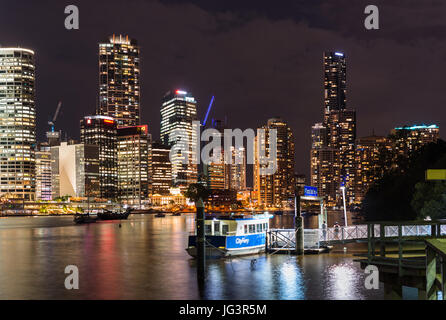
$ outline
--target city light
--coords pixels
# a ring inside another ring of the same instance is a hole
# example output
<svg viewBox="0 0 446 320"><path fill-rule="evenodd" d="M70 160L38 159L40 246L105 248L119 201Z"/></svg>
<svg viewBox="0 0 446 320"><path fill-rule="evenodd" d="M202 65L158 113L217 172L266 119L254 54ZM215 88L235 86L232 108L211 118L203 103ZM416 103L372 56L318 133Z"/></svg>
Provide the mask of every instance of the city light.
<svg viewBox="0 0 446 320"><path fill-rule="evenodd" d="M185 95L188 93L186 91L178 90L176 90L176 94L181 95Z"/></svg>

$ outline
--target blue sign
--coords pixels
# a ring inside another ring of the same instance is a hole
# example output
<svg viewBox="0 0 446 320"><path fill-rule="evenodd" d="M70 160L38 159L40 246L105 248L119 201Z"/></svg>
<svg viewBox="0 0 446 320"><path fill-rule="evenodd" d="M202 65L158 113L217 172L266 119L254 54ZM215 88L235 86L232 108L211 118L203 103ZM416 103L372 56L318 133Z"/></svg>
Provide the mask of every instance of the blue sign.
<svg viewBox="0 0 446 320"><path fill-rule="evenodd" d="M258 246L263 245L265 245L266 241L266 236L265 232L260 234L255 234L240 236L228 236L226 239L226 249L233 249L246 248Z"/></svg>
<svg viewBox="0 0 446 320"><path fill-rule="evenodd" d="M309 186L305 186L304 189L304 196L317 197L318 195L318 188L316 187Z"/></svg>

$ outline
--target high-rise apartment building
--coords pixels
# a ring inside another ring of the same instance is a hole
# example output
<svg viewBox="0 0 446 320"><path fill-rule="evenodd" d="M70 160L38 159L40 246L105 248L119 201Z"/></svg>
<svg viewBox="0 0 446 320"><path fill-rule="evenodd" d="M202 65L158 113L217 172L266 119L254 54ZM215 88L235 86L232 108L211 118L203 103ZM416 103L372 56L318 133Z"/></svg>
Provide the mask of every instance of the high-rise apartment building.
<svg viewBox="0 0 446 320"><path fill-rule="evenodd" d="M312 186L318 187L319 194L326 197L327 205L334 206L340 194L339 183L339 178L340 174L339 167L339 150L334 148L328 147L328 143L327 128L321 123L317 123L312 128L311 168L310 181Z"/></svg>
<svg viewBox="0 0 446 320"><path fill-rule="evenodd" d="M372 135L374 136L358 138L356 142L355 163L356 170L353 189L354 193L354 203L359 204L363 200L365 195L372 184L382 176L384 172L383 163L381 163L381 155L385 152L391 152L391 147L389 139L385 137Z"/></svg>
<svg viewBox="0 0 446 320"><path fill-rule="evenodd" d="M257 203L260 205L282 207L291 203L294 196L294 138L291 129L286 122L278 118L268 119L267 124L258 130L254 145L255 147L254 172L254 190L257 195ZM274 159L272 152L271 130L276 130L277 136L277 142L276 164L276 170L274 174L264 174L261 169L268 166L274 165L274 160L268 161L268 164L263 160L267 158ZM264 135L260 134L260 130L264 130Z"/></svg>
<svg viewBox="0 0 446 320"><path fill-rule="evenodd" d="M344 53L338 52L324 52L324 91L325 113L336 110L342 110L346 109L347 100L346 95L347 90L346 81L346 58Z"/></svg>
<svg viewBox="0 0 446 320"><path fill-rule="evenodd" d="M80 121L81 131L81 142L84 144L99 146L99 162L100 188L101 198L115 200L117 197L118 180L117 167L118 156L117 158L117 123L113 118L100 115L96 115L92 116L87 116Z"/></svg>
<svg viewBox="0 0 446 320"><path fill-rule="evenodd" d="M342 205L342 195L340 188L345 186L346 194L346 201L348 204L353 202L354 193L353 186L355 171L356 112L353 110L347 110L347 103L346 58L344 53L338 52L324 52L324 119L322 123L315 125L312 129L311 171L310 178L312 185L319 187L319 194L326 197L327 205L332 206L338 206Z"/></svg>
<svg viewBox="0 0 446 320"><path fill-rule="evenodd" d="M130 127L121 127L117 129L118 184L118 189L119 199L125 203L133 205L141 205L143 201L147 199L150 193L149 176L149 144L151 139L149 134L147 125L141 125Z"/></svg>
<svg viewBox="0 0 446 320"><path fill-rule="evenodd" d="M170 195L170 189L172 186L172 166L169 159L170 147L167 146L158 142L151 143L150 154L150 161L149 161L151 172L152 194L165 195Z"/></svg>
<svg viewBox="0 0 446 320"><path fill-rule="evenodd" d="M179 186L183 190L187 189L188 185L197 182L197 165L195 160L198 147L197 142L196 130L194 130L193 121L197 121L197 103L194 97L188 92L181 90L170 91L164 96L161 111L161 118L160 135L162 143L171 147L180 141L184 141L184 146L181 151L172 152L171 165L172 163L172 178L174 186Z"/></svg>
<svg viewBox="0 0 446 320"><path fill-rule="evenodd" d="M40 200L47 201L52 200L52 184L51 161L51 152L49 143L41 143L40 145L39 143L35 152L36 162L36 173L35 171L36 179L36 200Z"/></svg>
<svg viewBox="0 0 446 320"><path fill-rule="evenodd" d="M140 66L139 55L140 51L136 41L120 35L118 36L113 35L108 42L99 43L99 98L97 114L112 117L117 121L119 126L135 126L140 124Z"/></svg>
<svg viewBox="0 0 446 320"><path fill-rule="evenodd" d="M436 142L440 138L439 131L439 127L436 125L415 125L413 126L409 126L399 127L392 130L389 138L391 139L395 155L407 157L411 152L417 150L424 145L429 143Z"/></svg>
<svg viewBox="0 0 446 320"><path fill-rule="evenodd" d="M34 52L28 49L18 48L0 48L0 195L11 198L29 200L35 200L35 156L36 134L35 85L35 75Z"/></svg>
<svg viewBox="0 0 446 320"><path fill-rule="evenodd" d="M61 142L60 146L51 146L52 195L53 199L59 197L65 196L80 197L100 197L100 182L99 159L100 154L99 147L95 145L75 144L69 144L66 142Z"/></svg>

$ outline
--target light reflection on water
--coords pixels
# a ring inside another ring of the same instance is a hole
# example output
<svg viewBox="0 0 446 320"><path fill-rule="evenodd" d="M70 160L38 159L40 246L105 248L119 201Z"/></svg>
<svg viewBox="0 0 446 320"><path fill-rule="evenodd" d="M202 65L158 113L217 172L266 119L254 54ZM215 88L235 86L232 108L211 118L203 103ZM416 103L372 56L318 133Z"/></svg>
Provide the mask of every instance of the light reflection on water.
<svg viewBox="0 0 446 320"><path fill-rule="evenodd" d="M73 225L72 217L0 218L0 299L199 299L195 263L186 253L187 237L195 228L194 215L178 217L157 218L151 215L133 215L125 222L104 222L79 226ZM357 263L353 263L350 255L334 253L330 254L299 257L291 255L264 255L236 258L229 260L207 261L208 278L204 294L205 299L352 299L382 299L382 290L372 291L364 289L364 274ZM64 289L65 267L72 264L78 266L80 271L80 291ZM275 217L275 223L292 228L292 216ZM251 267L251 259L256 259L256 263Z"/></svg>

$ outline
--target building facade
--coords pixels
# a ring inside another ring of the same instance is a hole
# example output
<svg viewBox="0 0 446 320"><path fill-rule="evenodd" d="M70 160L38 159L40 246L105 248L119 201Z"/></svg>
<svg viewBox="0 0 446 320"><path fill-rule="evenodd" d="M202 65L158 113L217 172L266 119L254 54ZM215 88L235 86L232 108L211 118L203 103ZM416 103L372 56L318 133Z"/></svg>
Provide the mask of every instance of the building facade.
<svg viewBox="0 0 446 320"><path fill-rule="evenodd" d="M356 142L356 150L355 155L356 171L353 190L354 190L354 204L360 204L368 190L373 184L377 180L383 175L385 169L382 162L381 155L385 152L392 152L391 144L388 138L380 136L373 136L358 138Z"/></svg>
<svg viewBox="0 0 446 320"><path fill-rule="evenodd" d="M51 154L50 145L47 143L43 143L38 145L35 153L36 161L36 200L48 201L52 200L52 184L51 161Z"/></svg>
<svg viewBox="0 0 446 320"><path fill-rule="evenodd" d="M147 125L141 125L130 127L121 127L117 129L117 144L118 166L118 187L119 199L125 203L133 205L141 205L143 201L147 200L150 194L149 175L149 148L150 138Z"/></svg>
<svg viewBox="0 0 446 320"><path fill-rule="evenodd" d="M28 49L18 48L0 48L0 195L11 198L26 200L35 200L35 162L36 128L35 91L35 73L34 52Z"/></svg>
<svg viewBox="0 0 446 320"><path fill-rule="evenodd" d="M117 149L117 123L113 118L100 115L95 115L93 116L87 116L82 119L80 124L81 128L81 143L89 145L95 145L99 147L99 162L100 188L101 198L113 200L117 199L118 183L117 162L118 164Z"/></svg>
<svg viewBox="0 0 446 320"><path fill-rule="evenodd" d="M51 147L51 160L52 182L52 199L65 196L78 197L90 197L96 198L100 197L100 181L99 158L100 156L99 147L95 145L75 144L69 144L66 142L61 142L60 146L55 146Z"/></svg>
<svg viewBox="0 0 446 320"><path fill-rule="evenodd" d="M197 103L195 99L191 94L181 90L170 91L164 96L161 111L161 116L160 137L162 143L170 147L181 141L185 142L185 146L181 152L177 151L172 153L171 161L172 167L172 177L173 185L180 187L183 191L192 183L196 183L198 178L197 165L195 160L197 156L197 133L194 129L193 122L197 120Z"/></svg>
<svg viewBox="0 0 446 320"><path fill-rule="evenodd" d="M268 119L267 124L258 130L254 145L255 146L254 173L254 190L257 196L257 204L267 206L283 207L288 205L294 200L294 191L294 138L291 129L286 122L278 118ZM271 158L271 130L276 130L277 134L277 140L276 169L274 174L263 174L262 169L268 165L273 165L273 160L267 164L264 158ZM260 130L264 130L264 135L260 134Z"/></svg>
<svg viewBox="0 0 446 320"><path fill-rule="evenodd" d="M149 162L151 174L151 185L152 183L151 191L153 195L157 195L166 196L170 194L170 190L172 186L172 167L171 163L169 159L170 147L165 145L158 142L151 143L150 154L150 160Z"/></svg>
<svg viewBox="0 0 446 320"><path fill-rule="evenodd" d="M437 142L440 137L439 127L436 125L415 125L411 126L398 127L392 130L389 137L392 143L393 149L396 156L400 156L407 157L412 152L417 150L423 146L429 143L433 143Z"/></svg>
<svg viewBox="0 0 446 320"><path fill-rule="evenodd" d="M140 64L139 57L140 51L136 41L127 37L113 35L105 42L99 44L99 98L97 114L112 117L116 120L119 126L135 126L140 124Z"/></svg>

